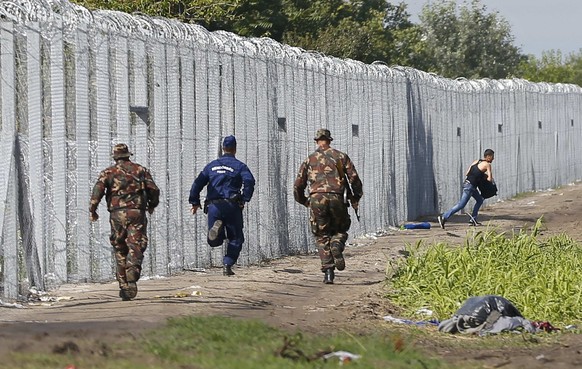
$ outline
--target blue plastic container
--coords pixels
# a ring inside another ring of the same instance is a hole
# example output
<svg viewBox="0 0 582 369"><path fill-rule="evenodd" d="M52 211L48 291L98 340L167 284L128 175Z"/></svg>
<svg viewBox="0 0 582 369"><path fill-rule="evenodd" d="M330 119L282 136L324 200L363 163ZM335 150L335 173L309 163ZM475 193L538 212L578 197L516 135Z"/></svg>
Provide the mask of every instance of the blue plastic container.
<svg viewBox="0 0 582 369"><path fill-rule="evenodd" d="M428 222L421 222L419 223L413 223L405 224L403 225L404 229L430 229L431 227L430 223Z"/></svg>

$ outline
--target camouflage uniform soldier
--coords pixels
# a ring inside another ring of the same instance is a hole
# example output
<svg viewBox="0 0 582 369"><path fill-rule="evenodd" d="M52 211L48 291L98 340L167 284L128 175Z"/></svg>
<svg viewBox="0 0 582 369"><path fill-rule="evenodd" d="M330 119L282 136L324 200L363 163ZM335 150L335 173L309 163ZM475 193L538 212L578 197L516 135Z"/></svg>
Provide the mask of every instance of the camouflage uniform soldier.
<svg viewBox="0 0 582 369"><path fill-rule="evenodd" d="M147 221L146 210L151 214L159 203L160 192L148 170L139 164L131 162L129 158L131 155L126 144L116 144L113 153L114 165L102 171L93 189L90 204L90 218L92 222L98 220L97 208L103 196L106 196L108 210L110 214L111 235L110 242L114 248L117 267L116 279L119 283L120 291L119 296L125 301L135 298L137 294L137 287L136 283L140 277L142 263L148 240L147 235Z"/></svg>
<svg viewBox="0 0 582 369"><path fill-rule="evenodd" d="M329 129L319 129L314 138L317 143L318 147L301 165L296 179L294 183L294 197L296 201L310 208L310 215L311 231L315 236L321 263L321 268L325 275L323 282L327 284L332 284L335 276L334 269L342 270L346 267L343 253L351 221L347 209L349 205L344 200L344 191L348 191L353 209L357 210L359 201L363 194L362 189L362 183L354 166L347 154L329 147L332 139ZM304 192L309 182L309 198Z"/></svg>

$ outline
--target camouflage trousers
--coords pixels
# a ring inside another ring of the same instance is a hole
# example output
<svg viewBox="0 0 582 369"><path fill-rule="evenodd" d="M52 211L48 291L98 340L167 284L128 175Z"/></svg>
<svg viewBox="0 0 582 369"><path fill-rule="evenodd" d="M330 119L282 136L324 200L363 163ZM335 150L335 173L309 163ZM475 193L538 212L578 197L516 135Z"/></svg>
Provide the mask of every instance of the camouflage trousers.
<svg viewBox="0 0 582 369"><path fill-rule="evenodd" d="M147 235L147 217L145 211L138 209L124 209L116 211L110 213L110 220L111 230L110 241L114 249L116 262L116 278L119 283L120 288L127 287L128 282L137 282L140 277L144 253L147 247L148 240Z"/></svg>
<svg viewBox="0 0 582 369"><path fill-rule="evenodd" d="M311 230L315 237L319 255L321 262L321 269L325 270L330 268L334 268L334 259L331 253L331 245L338 242L341 252L343 252L348 235L347 231L350 229L351 221L346 204L343 201L343 196L338 194L326 193L315 193L310 195L309 201Z"/></svg>

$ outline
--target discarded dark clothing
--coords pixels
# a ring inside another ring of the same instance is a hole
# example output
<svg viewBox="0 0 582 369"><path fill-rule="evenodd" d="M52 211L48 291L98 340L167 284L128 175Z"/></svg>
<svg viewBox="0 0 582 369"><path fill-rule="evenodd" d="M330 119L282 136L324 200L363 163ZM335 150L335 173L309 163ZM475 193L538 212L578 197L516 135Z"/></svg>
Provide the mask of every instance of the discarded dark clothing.
<svg viewBox="0 0 582 369"><path fill-rule="evenodd" d="M439 331L447 333L477 333L480 335L491 333L499 333L505 331L511 331L521 329L531 333L536 333L537 331L532 322L524 318L516 307L508 300L503 297L495 295L486 295L468 298L459 309L455 313L452 318L441 322L438 327Z"/></svg>

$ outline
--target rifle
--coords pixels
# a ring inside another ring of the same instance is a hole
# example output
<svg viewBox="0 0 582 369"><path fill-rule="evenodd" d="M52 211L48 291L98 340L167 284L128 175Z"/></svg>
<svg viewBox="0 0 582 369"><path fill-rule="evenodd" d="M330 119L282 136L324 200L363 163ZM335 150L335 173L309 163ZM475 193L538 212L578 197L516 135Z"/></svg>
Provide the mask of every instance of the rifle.
<svg viewBox="0 0 582 369"><path fill-rule="evenodd" d="M344 174L344 179L346 182L346 184L344 188L344 195L343 193L344 202L348 208L351 204L351 206L354 210L354 212L359 223L360 221L360 217L358 212L358 208L353 206L354 199L353 198L353 191L347 177L348 176Z"/></svg>
<svg viewBox="0 0 582 369"><path fill-rule="evenodd" d="M353 190L348 177L341 162L341 160L337 160L330 155L324 153L327 157L335 163L341 181L345 181L343 199L344 203L347 207L351 206L354 210L358 223L360 220L360 218L357 207L353 206L354 200Z"/></svg>
<svg viewBox="0 0 582 369"><path fill-rule="evenodd" d="M351 206L354 210L358 222L360 222L360 217L358 212L358 208L353 206L354 200L353 190L352 188L347 175L344 170L342 163L337 159L336 165L341 178L345 181L344 191L343 196L344 204L349 207Z"/></svg>

